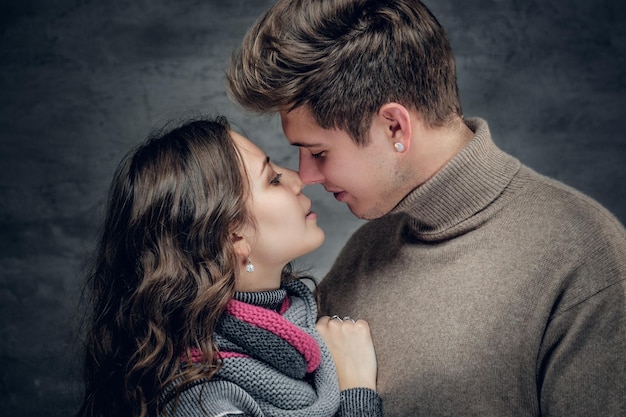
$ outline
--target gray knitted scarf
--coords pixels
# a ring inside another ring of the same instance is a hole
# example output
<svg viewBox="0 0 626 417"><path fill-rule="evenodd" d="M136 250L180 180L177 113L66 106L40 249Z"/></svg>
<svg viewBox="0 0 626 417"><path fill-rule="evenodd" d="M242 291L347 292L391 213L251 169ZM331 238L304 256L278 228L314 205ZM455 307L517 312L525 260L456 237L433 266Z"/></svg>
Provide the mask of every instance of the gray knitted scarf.
<svg viewBox="0 0 626 417"><path fill-rule="evenodd" d="M186 416L203 408L211 415L242 414L261 417L271 416L282 417L331 417L337 412L340 397L334 365L330 355L315 329L317 310L313 295L306 285L299 281L293 281L284 284L280 290L254 295L267 299L263 306L246 303L246 293L239 293L229 303L217 326L216 337L223 365L212 380L189 388L181 396L175 416ZM278 306L277 311L266 307L272 304Z"/></svg>

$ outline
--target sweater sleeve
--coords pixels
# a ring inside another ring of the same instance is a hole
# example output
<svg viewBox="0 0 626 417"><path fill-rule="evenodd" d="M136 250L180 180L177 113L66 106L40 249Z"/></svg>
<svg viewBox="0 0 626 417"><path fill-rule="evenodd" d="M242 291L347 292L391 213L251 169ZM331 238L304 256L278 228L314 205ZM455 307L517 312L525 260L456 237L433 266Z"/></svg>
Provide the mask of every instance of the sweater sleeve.
<svg viewBox="0 0 626 417"><path fill-rule="evenodd" d="M337 417L383 417L382 406L382 401L379 395L376 391L366 388L352 388L340 392L340 407L337 413Z"/></svg>
<svg viewBox="0 0 626 417"><path fill-rule="evenodd" d="M559 313L551 319L546 330L537 369L540 398L541 416L609 416L626 415L626 323L626 280L622 280L603 289L566 310Z"/></svg>

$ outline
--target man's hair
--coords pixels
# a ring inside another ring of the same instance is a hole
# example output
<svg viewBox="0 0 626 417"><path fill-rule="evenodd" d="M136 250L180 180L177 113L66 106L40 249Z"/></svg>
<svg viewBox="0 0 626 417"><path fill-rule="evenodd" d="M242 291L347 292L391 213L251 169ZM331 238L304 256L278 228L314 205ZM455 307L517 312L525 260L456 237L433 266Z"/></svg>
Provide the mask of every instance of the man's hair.
<svg viewBox="0 0 626 417"><path fill-rule="evenodd" d="M367 132L373 115L387 102L396 102L420 112L429 126L440 126L462 112L456 82L455 61L445 31L427 7L418 0L277 0L256 22L248 31L241 46L233 53L227 74L227 85L230 97L248 110L264 113L287 112L306 105L320 127L346 130L357 144L365 144L368 140Z"/></svg>

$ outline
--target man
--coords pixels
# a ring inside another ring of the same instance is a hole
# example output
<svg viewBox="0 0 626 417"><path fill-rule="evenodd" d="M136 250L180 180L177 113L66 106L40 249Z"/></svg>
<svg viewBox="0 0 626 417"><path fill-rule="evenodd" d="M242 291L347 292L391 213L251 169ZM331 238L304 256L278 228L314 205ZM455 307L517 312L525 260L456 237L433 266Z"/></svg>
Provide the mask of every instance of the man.
<svg viewBox="0 0 626 417"><path fill-rule="evenodd" d="M352 236L319 287L323 314L358 317L369 321L378 359L378 385L386 416L614 416L626 414L626 233L619 221L596 202L569 187L534 172L494 145L486 122L479 118L464 120L457 91L454 58L444 30L427 8L417 0L280 0L258 19L233 57L228 73L229 94L244 107L258 112L279 112L286 138L300 150L300 175L305 184L320 183L359 218L371 219Z"/></svg>

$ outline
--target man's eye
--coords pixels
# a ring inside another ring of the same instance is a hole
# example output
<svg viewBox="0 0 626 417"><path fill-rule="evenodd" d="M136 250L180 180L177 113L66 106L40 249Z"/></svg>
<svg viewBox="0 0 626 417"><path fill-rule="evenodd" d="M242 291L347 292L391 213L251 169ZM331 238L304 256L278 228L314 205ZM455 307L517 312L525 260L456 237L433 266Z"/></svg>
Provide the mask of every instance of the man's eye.
<svg viewBox="0 0 626 417"><path fill-rule="evenodd" d="M275 185L276 185L280 184L281 176L282 178L282 173L278 173L271 179L270 184Z"/></svg>
<svg viewBox="0 0 626 417"><path fill-rule="evenodd" d="M311 154L312 158L317 159L319 159L325 155L325 151L320 151L322 152L316 153Z"/></svg>

